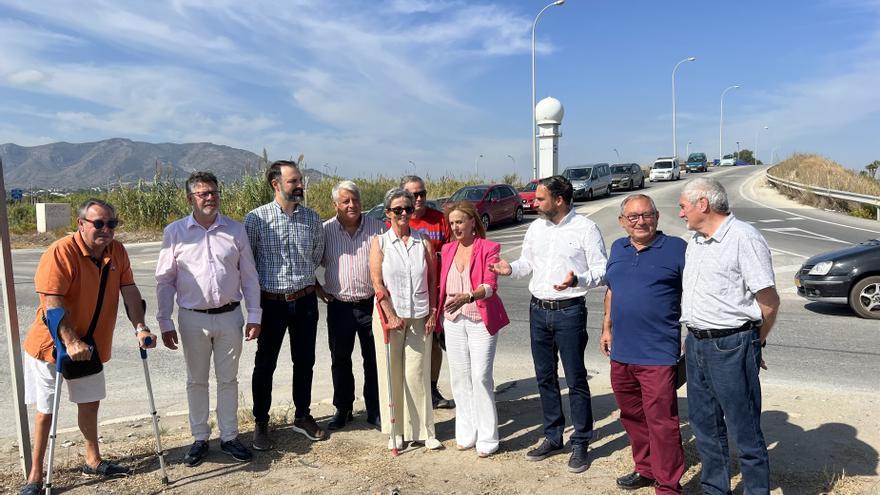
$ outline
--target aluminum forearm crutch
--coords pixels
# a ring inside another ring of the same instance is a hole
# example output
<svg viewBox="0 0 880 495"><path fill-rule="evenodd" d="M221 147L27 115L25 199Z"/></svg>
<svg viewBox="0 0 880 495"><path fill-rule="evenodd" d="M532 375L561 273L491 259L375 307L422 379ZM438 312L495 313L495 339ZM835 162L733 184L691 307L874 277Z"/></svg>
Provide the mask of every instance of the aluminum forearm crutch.
<svg viewBox="0 0 880 495"><path fill-rule="evenodd" d="M156 454L158 458L162 477L162 482L167 485L169 481L166 471L164 455L166 455L162 447L160 433L158 424L159 420L154 402L151 380L147 358L147 351L139 347L144 373L146 386L148 394L149 407L156 444ZM145 340L145 345L150 345L153 339L148 336ZM141 300L144 313L146 312L146 302ZM126 305L126 310L128 313L128 308Z"/></svg>
<svg viewBox="0 0 880 495"><path fill-rule="evenodd" d="M51 495L52 491L52 485L55 447L57 434L58 412L60 407L61 389L63 381L63 377L61 371L61 365L62 359L66 354L58 334L58 327L64 314L64 308L50 308L45 311L45 316L44 320L55 342L56 352L56 367L53 408L48 447L49 452L46 477L44 483L45 495Z"/></svg>
<svg viewBox="0 0 880 495"><path fill-rule="evenodd" d="M392 447L391 451L392 457L397 457L398 451L397 439L395 433L395 428L396 424L394 411L395 407L393 396L393 391L390 352L391 354L390 335L390 331L386 316L379 303L384 298L384 294L378 293L376 297L376 309L378 312L383 333L383 338L385 346L386 370L389 410L388 415L391 426L390 438Z"/></svg>

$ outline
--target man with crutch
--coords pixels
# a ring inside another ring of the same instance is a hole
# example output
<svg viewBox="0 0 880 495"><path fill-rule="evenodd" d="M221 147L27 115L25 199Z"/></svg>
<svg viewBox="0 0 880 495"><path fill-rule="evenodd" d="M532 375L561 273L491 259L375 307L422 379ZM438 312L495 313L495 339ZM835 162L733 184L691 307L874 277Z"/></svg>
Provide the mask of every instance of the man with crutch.
<svg viewBox="0 0 880 495"><path fill-rule="evenodd" d="M24 341L26 398L27 404L36 404L31 471L20 493L27 495L40 494L43 478L43 462L53 416L56 376L53 338L44 320L47 310L64 307L65 313L58 326L58 336L72 362L91 361L94 353L102 364L110 360L120 292L127 306L133 308L128 318L137 330L137 338L142 348L155 346L155 339L145 324L140 292L135 284L127 252L121 243L112 238L119 222L114 206L101 200L89 199L80 206L76 232L53 243L42 256L35 277L35 289L40 299L35 320ZM100 401L107 395L103 370L87 376L66 380L69 399L78 405L78 424L85 441L85 463L81 470L85 476L112 477L129 475L130 468L102 459L99 450L97 427L97 418ZM92 336L87 344L84 340L91 327ZM153 339L149 345L144 342L148 338Z"/></svg>
<svg viewBox="0 0 880 495"><path fill-rule="evenodd" d="M209 375L212 356L217 384L216 416L220 432L220 450L240 462L250 461L253 453L238 440L238 370L242 347L242 337L249 341L256 339L261 330L260 285L249 242L244 225L220 214L221 192L217 178L211 172L192 172L186 182L186 196L193 213L172 223L165 228L156 270L158 311L157 319L165 346L177 350L178 334L171 317L175 296L179 307L178 314L179 344L182 344L187 374L186 388L189 410L189 422L194 442L183 460L187 466L195 467L207 457L211 428L209 424ZM243 299L247 312L247 324L240 307Z"/></svg>

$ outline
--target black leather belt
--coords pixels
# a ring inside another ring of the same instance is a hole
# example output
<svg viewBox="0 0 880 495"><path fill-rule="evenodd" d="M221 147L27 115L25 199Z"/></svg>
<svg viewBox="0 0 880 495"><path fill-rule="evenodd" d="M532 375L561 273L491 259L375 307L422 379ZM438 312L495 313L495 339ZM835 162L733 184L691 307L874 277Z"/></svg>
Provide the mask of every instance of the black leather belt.
<svg viewBox="0 0 880 495"><path fill-rule="evenodd" d="M719 338L729 336L741 332L750 330L758 325L758 322L748 321L740 327L734 328L710 329L699 329L691 327L687 327L689 331L696 339Z"/></svg>
<svg viewBox="0 0 880 495"><path fill-rule="evenodd" d="M222 306L216 308L202 309L189 309L189 310L202 313L211 314L220 314L229 312L239 307L240 303L239 301L235 301Z"/></svg>
<svg viewBox="0 0 880 495"><path fill-rule="evenodd" d="M536 305L545 310L558 310L577 305L585 305L585 298L581 297L559 300L543 300L532 296L531 299L531 303Z"/></svg>

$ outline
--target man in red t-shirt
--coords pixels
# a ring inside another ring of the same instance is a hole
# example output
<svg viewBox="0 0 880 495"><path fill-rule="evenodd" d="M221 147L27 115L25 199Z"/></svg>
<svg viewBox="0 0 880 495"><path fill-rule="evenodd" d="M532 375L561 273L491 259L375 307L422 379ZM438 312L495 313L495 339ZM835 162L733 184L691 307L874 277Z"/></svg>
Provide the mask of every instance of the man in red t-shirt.
<svg viewBox="0 0 880 495"><path fill-rule="evenodd" d="M410 220L410 228L419 232L428 237L437 256L437 274L440 269L440 251L442 246L449 239L449 229L444 213L426 206L427 191L424 182L419 176L409 175L402 178L400 187L412 193L415 198L414 211ZM445 399L440 392L437 385L442 365L442 356L441 341L443 337L442 333L435 333L432 344L431 371L432 404L434 408L454 408L454 401Z"/></svg>

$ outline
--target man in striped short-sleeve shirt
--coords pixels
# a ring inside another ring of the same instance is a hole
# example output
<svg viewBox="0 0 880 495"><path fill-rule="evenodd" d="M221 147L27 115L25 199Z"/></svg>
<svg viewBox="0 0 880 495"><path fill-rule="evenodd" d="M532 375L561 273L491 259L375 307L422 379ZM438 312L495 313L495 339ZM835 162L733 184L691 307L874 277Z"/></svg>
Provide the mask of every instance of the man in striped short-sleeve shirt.
<svg viewBox="0 0 880 495"><path fill-rule="evenodd" d="M337 215L323 223L325 245L321 264L325 269L325 283L319 294L328 305L327 318L329 347L331 352L331 366L334 391L332 400L337 412L327 427L332 430L342 429L353 417L352 411L355 395L355 380L353 375L351 355L354 349L355 338L359 339L364 371L363 395L367 414L367 422L379 426L379 406L376 357L371 325L374 292L369 273L369 253L372 237L383 232L386 226L380 221L362 214L359 189L353 181L343 180L332 189L332 198Z"/></svg>

